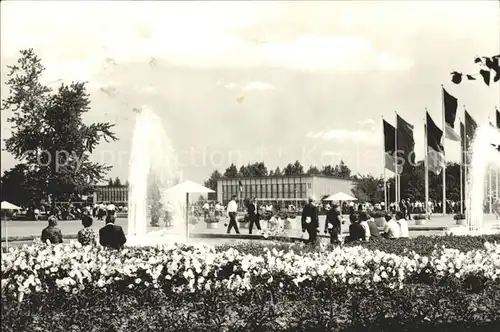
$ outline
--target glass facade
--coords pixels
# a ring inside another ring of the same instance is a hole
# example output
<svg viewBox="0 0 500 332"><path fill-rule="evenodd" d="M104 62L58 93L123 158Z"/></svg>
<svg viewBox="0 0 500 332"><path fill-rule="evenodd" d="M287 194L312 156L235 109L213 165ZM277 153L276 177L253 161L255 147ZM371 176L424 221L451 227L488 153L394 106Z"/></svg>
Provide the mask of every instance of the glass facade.
<svg viewBox="0 0 500 332"><path fill-rule="evenodd" d="M258 199L289 199L287 200L303 199L307 199L307 190L311 188L311 177L270 177L266 178L261 178L229 179L220 180L221 182L218 188L223 192L217 196L222 198L222 202L225 204L231 199L232 195L236 195L242 199L255 197ZM242 190L240 193L239 180L242 184Z"/></svg>

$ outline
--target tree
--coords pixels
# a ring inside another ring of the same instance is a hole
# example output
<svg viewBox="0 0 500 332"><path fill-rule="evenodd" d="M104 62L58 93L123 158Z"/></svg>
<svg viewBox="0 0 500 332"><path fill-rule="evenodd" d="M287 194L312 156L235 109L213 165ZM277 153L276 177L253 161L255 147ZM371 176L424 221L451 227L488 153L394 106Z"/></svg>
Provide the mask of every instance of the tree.
<svg viewBox="0 0 500 332"><path fill-rule="evenodd" d="M42 192L42 196L49 196L54 205L56 201L76 199L81 195L92 193L94 185L102 181L110 167L99 163L90 161L89 157L102 139L108 142L118 140L111 130L114 125L109 123L94 123L87 125L83 123L83 115L90 110L90 100L86 90L85 83L77 82L69 85L61 84L56 93L39 82L45 69L32 49L20 51L21 56L16 65L8 66L9 72L6 84L9 89L8 97L2 100L2 110L10 110L14 115L7 120L12 124L12 136L5 140L6 149L18 160L25 163L28 168L27 178Z"/></svg>
<svg viewBox="0 0 500 332"><path fill-rule="evenodd" d="M320 170L315 166L311 165L308 170L306 174L311 175L317 175L321 174Z"/></svg>
<svg viewBox="0 0 500 332"><path fill-rule="evenodd" d="M204 182L204 186L211 189L215 191L217 190L217 180L221 179L222 177L222 176L218 170L214 170L208 179Z"/></svg>
<svg viewBox="0 0 500 332"><path fill-rule="evenodd" d="M327 176L334 176L335 174L335 168L330 165L326 165L322 167L321 174Z"/></svg>
<svg viewBox="0 0 500 332"><path fill-rule="evenodd" d="M25 207L35 205L43 200L43 195L29 176L29 170L27 165L23 164L18 164L10 170L5 171L1 179L1 185L0 192L2 199L17 205Z"/></svg>
<svg viewBox="0 0 500 332"><path fill-rule="evenodd" d="M113 186L116 187L120 187L122 186L121 181L119 178L120 177L116 177L113 183Z"/></svg>
<svg viewBox="0 0 500 332"><path fill-rule="evenodd" d="M274 176L282 176L282 172L280 168L281 167L277 167L274 172Z"/></svg>
<svg viewBox="0 0 500 332"><path fill-rule="evenodd" d="M455 71L451 73L452 76L451 81L456 84L461 84L464 75L468 80L475 80L479 74L482 78L484 83L489 86L491 82L492 74L494 74L493 79L493 83L500 81L500 68L499 64L500 60L500 55L496 55L489 57L475 57L474 63L480 67L479 73L468 74L464 74L460 72Z"/></svg>
<svg viewBox="0 0 500 332"><path fill-rule="evenodd" d="M223 176L229 178L233 178L238 177L238 170L236 166L232 163L225 171Z"/></svg>
<svg viewBox="0 0 500 332"><path fill-rule="evenodd" d="M341 160L339 165L336 165L335 168L334 175L338 177L344 179L349 179L351 176L351 171L347 165Z"/></svg>
<svg viewBox="0 0 500 332"><path fill-rule="evenodd" d="M108 185L106 186L110 187L114 187L114 180L111 178L108 179Z"/></svg>
<svg viewBox="0 0 500 332"><path fill-rule="evenodd" d="M378 203L384 201L384 182L383 178L376 178L371 175L359 175L354 178L354 185L352 190L352 194L360 201L362 201L374 203Z"/></svg>
<svg viewBox="0 0 500 332"><path fill-rule="evenodd" d="M303 175L304 173L304 169L300 162L298 160L293 164L289 163L284 169L284 175L289 176L299 175Z"/></svg>

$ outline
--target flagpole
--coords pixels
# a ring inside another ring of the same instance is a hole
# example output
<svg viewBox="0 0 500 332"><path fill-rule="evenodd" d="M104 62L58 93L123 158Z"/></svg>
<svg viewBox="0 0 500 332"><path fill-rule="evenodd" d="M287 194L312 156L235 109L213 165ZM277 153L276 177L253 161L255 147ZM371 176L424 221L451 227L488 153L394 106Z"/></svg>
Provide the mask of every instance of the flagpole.
<svg viewBox="0 0 500 332"><path fill-rule="evenodd" d="M468 168L467 147L467 123L466 125L467 118L465 115L466 110L466 106L464 104L464 139L462 155L464 160L463 164L464 170L464 179L463 177L464 185L464 204L465 213L468 214L468 180L467 182L468 176Z"/></svg>
<svg viewBox="0 0 500 332"><path fill-rule="evenodd" d="M426 220L429 220L429 209L428 211L429 205L429 190L428 161L428 147L427 126L427 119L424 123L424 131L425 143L424 141L425 151L424 165L425 179L425 216Z"/></svg>
<svg viewBox="0 0 500 332"><path fill-rule="evenodd" d="M459 175L460 183L460 213L463 214L463 206L464 201L463 196L464 198L463 187L463 158L463 151L461 151L460 168L460 177ZM459 116L459 123L461 126L461 120ZM463 143L461 142L460 150L462 150L462 145Z"/></svg>
<svg viewBox="0 0 500 332"><path fill-rule="evenodd" d="M499 197L499 178L500 170L498 165L497 163L496 174L496 199L500 198ZM495 113L496 113L495 117L497 118L498 109L499 108L495 107ZM497 120L495 124L497 128L497 130L500 130L500 128L498 126Z"/></svg>
<svg viewBox="0 0 500 332"><path fill-rule="evenodd" d="M489 214L491 215L493 211L492 210L492 197L493 193L492 188L492 174L491 167L488 167L488 174L489 186L488 184L489 190L488 189L489 199Z"/></svg>
<svg viewBox="0 0 500 332"><path fill-rule="evenodd" d="M447 215L446 214L446 168L447 164L446 155L445 143L446 139L446 130L445 115L444 94L444 87L445 86L441 85L442 89L442 123L443 133L442 137L443 153L444 162L442 175L443 175L442 185L443 187L443 203L442 201L443 207L443 216Z"/></svg>
<svg viewBox="0 0 500 332"><path fill-rule="evenodd" d="M395 177L395 192L396 210L399 211L400 193L400 180L398 164L398 146L397 141L398 133L398 129L397 112L395 112L396 117L395 130L395 172L396 170Z"/></svg>
<svg viewBox="0 0 500 332"><path fill-rule="evenodd" d="M384 120L383 115L381 115L383 128L382 132L383 158L383 175L384 195L384 208L386 212L387 210L387 206L388 202L387 195L386 173L386 167L385 163L386 163L385 159L386 155L385 146L385 139L384 124Z"/></svg>

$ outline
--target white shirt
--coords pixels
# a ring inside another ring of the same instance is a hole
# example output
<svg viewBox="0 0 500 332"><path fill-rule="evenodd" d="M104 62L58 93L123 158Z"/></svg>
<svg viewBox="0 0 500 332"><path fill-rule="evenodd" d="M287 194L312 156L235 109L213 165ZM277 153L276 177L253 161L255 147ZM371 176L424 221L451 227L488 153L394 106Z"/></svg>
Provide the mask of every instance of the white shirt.
<svg viewBox="0 0 500 332"><path fill-rule="evenodd" d="M108 206L107 204L106 210L109 211L114 211L116 210L116 206L113 204L109 204Z"/></svg>
<svg viewBox="0 0 500 332"><path fill-rule="evenodd" d="M203 205L203 209L208 210L209 209L209 205L210 204L206 203Z"/></svg>
<svg viewBox="0 0 500 332"><path fill-rule="evenodd" d="M384 232L387 233L389 238L399 238L400 236L400 228L398 224L395 220L391 219L391 220L387 222L385 228L384 227Z"/></svg>
<svg viewBox="0 0 500 332"><path fill-rule="evenodd" d="M371 235L369 227L366 221L362 221L361 223L360 221L361 226L364 228L365 234L365 240L369 240L369 239Z"/></svg>
<svg viewBox="0 0 500 332"><path fill-rule="evenodd" d="M217 203L215 206L215 211L220 211L220 207L221 208L220 204Z"/></svg>
<svg viewBox="0 0 500 332"><path fill-rule="evenodd" d="M228 203L227 208L227 213L229 214L231 212L237 212L237 208L238 208L236 201L232 200Z"/></svg>
<svg viewBox="0 0 500 332"><path fill-rule="evenodd" d="M409 233L407 220L403 219L401 219L396 222L399 224L400 230L400 237L404 238L408 238L409 237Z"/></svg>

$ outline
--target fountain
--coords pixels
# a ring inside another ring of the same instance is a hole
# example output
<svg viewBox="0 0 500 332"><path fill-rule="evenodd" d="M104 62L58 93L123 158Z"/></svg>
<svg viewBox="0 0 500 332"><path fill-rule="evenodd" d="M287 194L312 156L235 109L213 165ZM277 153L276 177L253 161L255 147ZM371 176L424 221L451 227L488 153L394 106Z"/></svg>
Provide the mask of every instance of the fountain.
<svg viewBox="0 0 500 332"><path fill-rule="evenodd" d="M156 184L161 192L179 182L181 174L179 171L178 164L173 147L162 125L162 121L148 106L144 106L140 109L133 109L136 113L136 122L133 134L129 167L129 189L127 245L148 245L182 241L185 220L184 197L181 195L169 194L168 197L160 196L162 207L168 205L172 216L172 227L167 230L165 228L158 231L147 232L147 225L150 220L148 216L148 187L151 183L150 179L153 174Z"/></svg>
<svg viewBox="0 0 500 332"><path fill-rule="evenodd" d="M499 229L495 229L485 224L484 207L484 201L486 194L486 188L485 183L488 169L492 165L496 165L500 164L500 155L496 148L491 143L500 143L500 134L498 130L490 125L482 125L477 128L475 136L470 144L471 162L468 168L467 185L465 207L466 205L466 225L462 227L452 228L448 234L459 235L476 235L497 233Z"/></svg>

